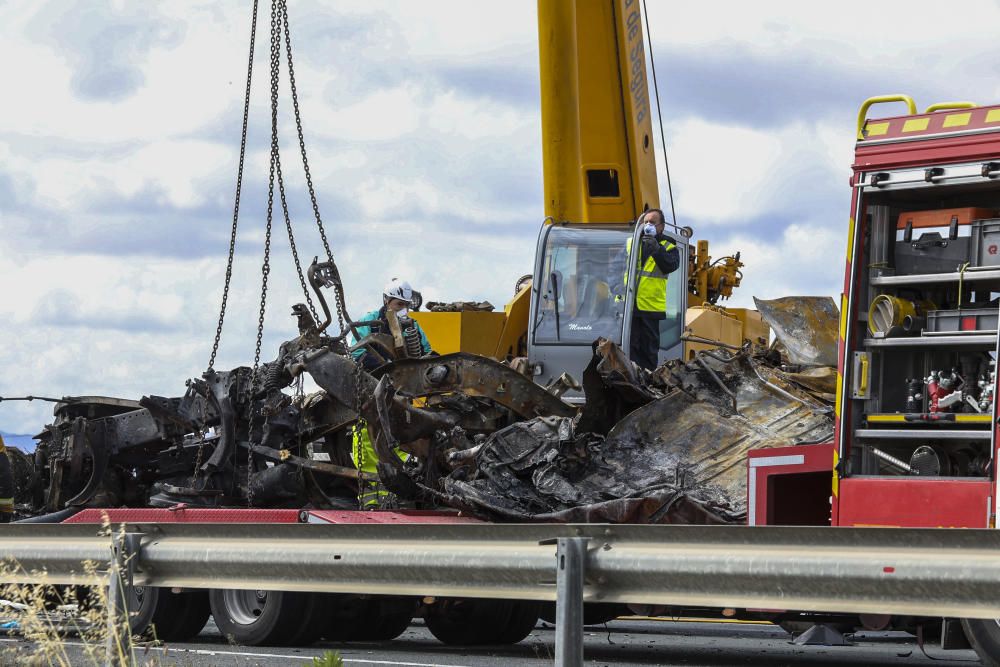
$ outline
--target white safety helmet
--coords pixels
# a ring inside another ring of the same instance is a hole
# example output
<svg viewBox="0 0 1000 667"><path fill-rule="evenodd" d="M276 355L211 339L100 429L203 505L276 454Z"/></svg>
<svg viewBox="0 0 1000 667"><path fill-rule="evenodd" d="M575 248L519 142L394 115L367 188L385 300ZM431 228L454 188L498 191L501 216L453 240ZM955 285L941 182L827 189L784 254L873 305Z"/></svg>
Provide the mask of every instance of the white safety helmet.
<svg viewBox="0 0 1000 667"><path fill-rule="evenodd" d="M385 287L383 292L384 296L390 299L398 299L404 301L408 304L412 302L413 290L408 282L394 277Z"/></svg>

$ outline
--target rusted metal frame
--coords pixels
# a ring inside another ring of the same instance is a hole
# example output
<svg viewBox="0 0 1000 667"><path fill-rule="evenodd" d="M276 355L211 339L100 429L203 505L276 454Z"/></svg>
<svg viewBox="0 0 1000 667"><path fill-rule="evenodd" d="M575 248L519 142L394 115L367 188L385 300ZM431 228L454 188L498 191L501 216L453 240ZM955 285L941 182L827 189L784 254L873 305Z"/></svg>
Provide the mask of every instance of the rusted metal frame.
<svg viewBox="0 0 1000 667"><path fill-rule="evenodd" d="M377 371L376 375L388 375L399 392L411 396L426 396L443 393L456 392L488 398L502 405L521 417L530 418L537 416L575 416L576 408L551 395L527 377L490 359L460 352L437 357L399 360Z"/></svg>
<svg viewBox="0 0 1000 667"><path fill-rule="evenodd" d="M308 279L321 304L326 320L318 326L317 333L322 333L330 324L332 320L332 315L326 300L321 291L320 287L334 287L342 296L343 292L343 283L336 265L332 260L319 263L315 257L307 272ZM338 304L339 312L343 317L349 330L353 333L356 339L360 338L357 331L357 323L353 322L346 310L345 304L340 300ZM341 339L346 335L346 331L341 331L335 339Z"/></svg>
<svg viewBox="0 0 1000 667"><path fill-rule="evenodd" d="M324 314L324 321L321 323L317 323L317 333L323 332L332 322L332 315L327 302L320 289L327 281L322 277L322 267L314 260L307 270L307 278L314 291L317 296Z"/></svg>
<svg viewBox="0 0 1000 667"><path fill-rule="evenodd" d="M711 345L721 347L738 351L742 349L742 347L703 337L692 334L685 334L680 337L680 340L684 342L690 342Z"/></svg>
<svg viewBox="0 0 1000 667"><path fill-rule="evenodd" d="M770 389L783 397L795 402L800 403L810 409L815 411L830 412L830 407L816 403L811 403L800 396L796 396L764 377L761 373L758 367L752 360L748 359L748 363L755 376L765 385Z"/></svg>
<svg viewBox="0 0 1000 667"><path fill-rule="evenodd" d="M358 373L354 362L350 357L337 354L326 348L305 351L296 355L285 365L292 377L296 377L303 372L308 372L314 380L332 399L353 410L356 395L369 396L374 392L376 381L369 373ZM354 385L358 380L364 385L358 388Z"/></svg>
<svg viewBox="0 0 1000 667"><path fill-rule="evenodd" d="M362 472L354 468L313 460L292 454L286 450L280 450L262 445L252 445L253 453L265 459L280 463L287 463L316 472L329 475L357 480L362 479L377 480L377 475Z"/></svg>
<svg viewBox="0 0 1000 667"><path fill-rule="evenodd" d="M393 345L388 343L393 342L393 338L385 334L377 333L371 333L348 348L348 353L352 353L359 350L363 350L368 354L374 355L376 365L383 365L392 362L393 358L384 354L380 349L386 351L390 351L394 349Z"/></svg>
<svg viewBox="0 0 1000 667"><path fill-rule="evenodd" d="M393 352L396 358L401 358L405 357L405 343L399 321L395 312L386 309L386 321L393 344Z"/></svg>
<svg viewBox="0 0 1000 667"><path fill-rule="evenodd" d="M91 456L91 474L83 488L72 498L64 503L67 507L86 503L94 496L102 484L104 475L110 462L112 445L108 438L108 424L106 419L100 420L90 428L86 428L83 418L78 418L74 423L74 430L72 438L73 446L73 451L71 467L71 475L78 455L82 458L85 440L87 450Z"/></svg>
<svg viewBox="0 0 1000 667"><path fill-rule="evenodd" d="M732 402L732 407L734 412L738 413L738 403L736 394L729 389L717 374L704 360L700 355L696 355L694 359L699 366L706 371L715 383L725 394L729 396Z"/></svg>
<svg viewBox="0 0 1000 667"><path fill-rule="evenodd" d="M223 461L230 452L235 452L236 438L236 422L237 416L233 396L233 383L238 381L238 375L234 372L218 373L213 370L206 372L205 379L208 385L208 400L213 403L219 417L219 423L220 437L209 459L202 465L201 470L205 472L213 472L221 466Z"/></svg>

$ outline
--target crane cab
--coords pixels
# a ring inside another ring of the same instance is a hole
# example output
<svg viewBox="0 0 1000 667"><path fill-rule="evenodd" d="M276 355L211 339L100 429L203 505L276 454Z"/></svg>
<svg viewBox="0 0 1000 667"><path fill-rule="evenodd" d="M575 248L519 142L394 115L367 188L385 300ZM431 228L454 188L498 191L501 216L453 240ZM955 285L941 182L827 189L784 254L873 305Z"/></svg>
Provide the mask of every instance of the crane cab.
<svg viewBox="0 0 1000 667"><path fill-rule="evenodd" d="M634 247L638 247L637 231L632 224L588 224L548 223L539 232L533 276L528 333L528 358L531 371L539 385L549 385L568 371L578 382L593 353L592 343L600 337L613 341L627 351L631 332L631 318L625 315L633 312L638 275L633 262L627 261L627 249L631 238ZM659 362L681 356L687 293L686 260L689 240L679 233L668 230L667 234L681 253L681 265L668 279L666 317L660 321ZM572 401L580 393L573 391L563 397Z"/></svg>

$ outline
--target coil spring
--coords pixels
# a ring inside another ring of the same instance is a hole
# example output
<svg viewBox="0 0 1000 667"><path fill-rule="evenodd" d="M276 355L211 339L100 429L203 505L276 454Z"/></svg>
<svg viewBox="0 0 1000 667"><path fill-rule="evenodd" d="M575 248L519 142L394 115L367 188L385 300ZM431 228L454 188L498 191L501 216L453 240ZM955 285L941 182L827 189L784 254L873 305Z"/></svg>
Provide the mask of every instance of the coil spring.
<svg viewBox="0 0 1000 667"><path fill-rule="evenodd" d="M422 347L420 335L415 325L411 324L402 330L402 334L404 341L407 358L416 358L422 356Z"/></svg>

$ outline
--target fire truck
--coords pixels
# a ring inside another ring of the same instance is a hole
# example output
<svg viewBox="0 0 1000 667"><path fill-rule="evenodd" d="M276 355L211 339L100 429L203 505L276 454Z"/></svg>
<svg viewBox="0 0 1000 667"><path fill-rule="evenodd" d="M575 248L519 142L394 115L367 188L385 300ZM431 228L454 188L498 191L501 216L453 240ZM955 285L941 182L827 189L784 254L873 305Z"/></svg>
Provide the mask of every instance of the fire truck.
<svg viewBox="0 0 1000 667"><path fill-rule="evenodd" d="M858 114L856 151L850 182L852 190L841 313L834 442L753 452L748 461L749 524L995 528L998 487L995 460L997 449L996 362L998 355L998 293L1000 289L1000 106L981 107L965 102L935 104L919 114L913 100L902 94L866 99ZM1000 657L1000 622L968 620L961 622L969 640L982 656ZM873 105L906 104L906 115L868 119ZM876 628L889 619L868 619Z"/></svg>

